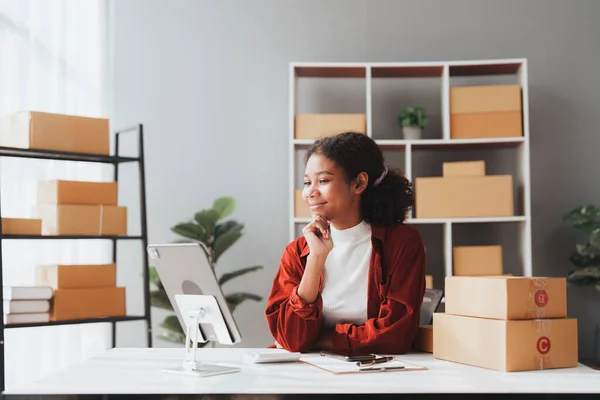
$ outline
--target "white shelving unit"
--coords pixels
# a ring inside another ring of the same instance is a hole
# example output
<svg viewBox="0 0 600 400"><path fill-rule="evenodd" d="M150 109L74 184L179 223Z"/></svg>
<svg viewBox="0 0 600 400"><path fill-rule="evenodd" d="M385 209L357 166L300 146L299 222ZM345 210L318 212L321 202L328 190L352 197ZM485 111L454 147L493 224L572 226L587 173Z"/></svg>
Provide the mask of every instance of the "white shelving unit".
<svg viewBox="0 0 600 400"><path fill-rule="evenodd" d="M372 80L389 77L404 78L413 78L435 77L440 78L441 114L442 138L415 140L375 139L383 151L403 151L405 158L404 166L400 166L410 180L414 182L412 157L413 149L457 148L488 149L512 147L517 149L517 173L513 176L518 188L516 215L509 217L477 218L409 218L405 223L414 224L441 224L443 228L444 264L445 276L452 276L452 249L453 245L452 228L454 224L487 223L487 224L508 223L519 224L519 258L522 263L522 275L532 277L531 233L529 121L527 59L497 59L495 60L481 60L434 62L364 63L291 63L289 68L289 191L290 241L297 237L297 226L310 222L309 218L296 218L294 214L294 190L296 186L295 179L297 175L295 154L297 150L307 148L314 140L294 139L294 123L298 108L298 81L302 78L356 78L365 80L367 135L373 138ZM514 75L515 83L519 83L522 89L522 109L523 137L463 139L451 139L450 134L450 104L449 95L452 77L479 77L488 75Z"/></svg>

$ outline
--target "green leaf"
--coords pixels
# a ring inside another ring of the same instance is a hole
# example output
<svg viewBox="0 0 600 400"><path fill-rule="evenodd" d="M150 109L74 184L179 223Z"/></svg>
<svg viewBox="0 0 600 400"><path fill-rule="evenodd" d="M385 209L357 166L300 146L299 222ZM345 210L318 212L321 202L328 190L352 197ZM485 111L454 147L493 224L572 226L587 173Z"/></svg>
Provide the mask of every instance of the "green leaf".
<svg viewBox="0 0 600 400"><path fill-rule="evenodd" d="M166 332L157 336L157 338L164 341L173 343L178 344L184 344L185 340L185 336L183 335L178 335L171 332Z"/></svg>
<svg viewBox="0 0 600 400"><path fill-rule="evenodd" d="M583 256L576 252L569 257L569 259L572 264L578 267L586 267L591 266L600 265L600 256L597 255L592 257L593 256Z"/></svg>
<svg viewBox="0 0 600 400"><path fill-rule="evenodd" d="M182 328L176 315L170 315L169 317L168 315L160 325L162 327L170 331L181 334L185 336L185 335Z"/></svg>
<svg viewBox="0 0 600 400"><path fill-rule="evenodd" d="M148 272L149 274L149 282L153 284L160 288L162 288L162 285L159 276L155 267L150 267Z"/></svg>
<svg viewBox="0 0 600 400"><path fill-rule="evenodd" d="M563 216L563 219L570 222L578 230L588 234L600 227L600 208L593 205L582 205L571 210Z"/></svg>
<svg viewBox="0 0 600 400"><path fill-rule="evenodd" d="M236 231L241 232L244 226L241 224L233 220L230 220L225 222L217 224L215 227L214 234L215 239L224 234L230 231Z"/></svg>
<svg viewBox="0 0 600 400"><path fill-rule="evenodd" d="M251 266L253 267L248 267L232 272L223 274L219 280L219 285L222 285L221 286L230 280L237 277L251 272L256 271L263 268L263 266Z"/></svg>
<svg viewBox="0 0 600 400"><path fill-rule="evenodd" d="M214 231L216 222L219 220L219 213L212 209L207 210L203 210L195 214L194 218L197 223L204 228L207 236L207 239L213 236Z"/></svg>
<svg viewBox="0 0 600 400"><path fill-rule="evenodd" d="M214 257L213 262L216 263L222 254L239 239L242 235L242 233L238 231L230 231L215 239L214 246L213 245L214 251Z"/></svg>
<svg viewBox="0 0 600 400"><path fill-rule="evenodd" d="M593 229L590 234L589 239L590 244L594 250L595 254L596 254L600 255L600 227Z"/></svg>
<svg viewBox="0 0 600 400"><path fill-rule="evenodd" d="M243 292L239 292L237 293L229 294L225 296L226 300L227 301L232 312L236 309L238 305L239 305L246 300L250 300L261 301L262 297L251 293Z"/></svg>
<svg viewBox="0 0 600 400"><path fill-rule="evenodd" d="M194 222L184 222L176 225L171 228L172 231L180 235L188 238L205 242L208 240L208 237L204 227Z"/></svg>
<svg viewBox="0 0 600 400"><path fill-rule="evenodd" d="M588 267L586 268L580 269L570 272L567 277L567 281L572 284L579 285L583 285L596 284L600 282L600 267Z"/></svg>
<svg viewBox="0 0 600 400"><path fill-rule="evenodd" d="M411 126L423 128L429 123L424 107L420 106L415 107L407 106L400 113L397 118L399 125L406 127L411 127Z"/></svg>
<svg viewBox="0 0 600 400"><path fill-rule="evenodd" d="M235 210L236 202L234 198L225 196L215 200L213 204L213 208L219 215L219 220L223 219L229 215Z"/></svg>
<svg viewBox="0 0 600 400"><path fill-rule="evenodd" d="M173 308L171 304L165 291L163 290L156 290L150 292L150 297L151 305L162 309L173 310Z"/></svg>

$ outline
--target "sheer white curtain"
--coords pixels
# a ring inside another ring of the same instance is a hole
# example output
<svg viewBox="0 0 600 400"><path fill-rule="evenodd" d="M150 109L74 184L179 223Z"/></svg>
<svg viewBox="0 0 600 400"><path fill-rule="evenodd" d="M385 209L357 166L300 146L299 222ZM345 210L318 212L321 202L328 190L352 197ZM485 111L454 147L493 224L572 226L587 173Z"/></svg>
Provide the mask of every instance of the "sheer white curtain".
<svg viewBox="0 0 600 400"><path fill-rule="evenodd" d="M31 110L107 118L107 0L0 0L0 117L22 110ZM110 348L110 324L90 324L83 325L11 329L5 330L5 362L6 388L13 388L26 385L30 381ZM2 158L0 162L0 189L3 217L35 217L36 181L48 179L90 180L95 181L112 180L112 167L82 163ZM103 241L69 241L53 240L23 241L3 241L3 285L34 285L34 265L60 263L98 263L111 262L110 243Z"/></svg>

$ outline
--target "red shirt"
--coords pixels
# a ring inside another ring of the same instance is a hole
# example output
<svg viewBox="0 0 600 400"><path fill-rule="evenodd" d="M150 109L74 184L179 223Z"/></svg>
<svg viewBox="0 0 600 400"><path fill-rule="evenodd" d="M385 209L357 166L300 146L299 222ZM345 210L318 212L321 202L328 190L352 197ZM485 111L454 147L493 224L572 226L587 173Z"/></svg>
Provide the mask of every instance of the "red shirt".
<svg viewBox="0 0 600 400"><path fill-rule="evenodd" d="M417 230L405 224L400 224L394 227L380 227L372 226L372 251L369 268L368 282L367 313L368 320L362 325L348 324L337 324L332 334L332 341L335 352L345 354L378 353L395 354L404 354L408 352L417 333L420 317L420 310L425 290L425 272L426 260L425 251L421 237ZM310 249L304 237L300 237L292 242L286 247L267 302L266 313L267 324L273 337L281 346L289 351L307 352L311 350L320 333L322 326L322 299L320 295L323 279L322 274L319 286L319 295L314 303L306 303L296 293L303 274Z"/></svg>

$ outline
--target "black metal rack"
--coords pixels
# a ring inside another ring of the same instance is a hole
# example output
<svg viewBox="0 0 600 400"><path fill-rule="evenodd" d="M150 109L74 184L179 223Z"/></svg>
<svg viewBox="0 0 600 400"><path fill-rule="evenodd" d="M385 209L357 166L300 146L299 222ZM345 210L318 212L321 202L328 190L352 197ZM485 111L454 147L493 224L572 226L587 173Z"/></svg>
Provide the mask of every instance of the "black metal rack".
<svg viewBox="0 0 600 400"><path fill-rule="evenodd" d="M146 249L148 245L146 210L145 172L143 138L143 125L140 124L117 131L115 141L115 155L111 156L40 150L0 147L0 157L8 157L87 162L111 164L114 166L114 181L118 182L119 164L133 162L138 163L139 169L140 202L141 224L141 236L107 236L67 235L55 236L2 234L1 205L0 209L0 313L3 317L3 272L2 240L112 240L112 257L114 264L117 259L117 240L138 240L142 241L144 293L144 315L138 316L132 316L55 321L43 323L4 324L4 318L0 319L0 357L2 364L2 369L0 375L0 393L5 391L5 351L4 329L97 323L112 323L112 347L115 347L116 337L116 323L124 321L146 321L147 327L147 339L148 347L152 347L152 333L150 307L148 256ZM119 146L122 133L138 132L138 157L123 157L119 155Z"/></svg>

